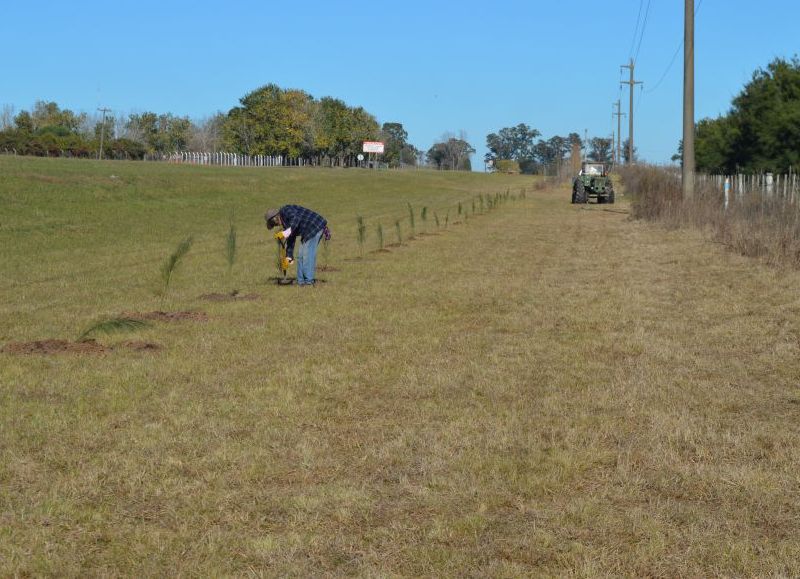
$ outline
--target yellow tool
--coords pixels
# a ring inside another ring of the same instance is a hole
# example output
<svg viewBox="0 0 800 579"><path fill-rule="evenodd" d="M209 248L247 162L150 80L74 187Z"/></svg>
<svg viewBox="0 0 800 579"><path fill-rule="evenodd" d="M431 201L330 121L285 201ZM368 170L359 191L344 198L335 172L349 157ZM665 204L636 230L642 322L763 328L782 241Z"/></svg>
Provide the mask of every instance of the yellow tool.
<svg viewBox="0 0 800 579"><path fill-rule="evenodd" d="M285 281L289 263L286 253L286 246L282 238L278 238L276 233L275 237L279 248L279 260L278 265L282 272Z"/></svg>

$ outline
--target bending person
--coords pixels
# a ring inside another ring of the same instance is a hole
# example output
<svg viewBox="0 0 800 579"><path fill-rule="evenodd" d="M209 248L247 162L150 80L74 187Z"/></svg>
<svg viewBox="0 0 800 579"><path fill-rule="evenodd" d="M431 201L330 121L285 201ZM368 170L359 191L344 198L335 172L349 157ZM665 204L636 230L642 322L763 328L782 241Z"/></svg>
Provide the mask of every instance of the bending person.
<svg viewBox="0 0 800 579"><path fill-rule="evenodd" d="M301 286L313 286L315 282L315 273L317 249L323 235L327 235L327 221L320 215L306 208L296 205L285 205L278 209L269 209L265 215L266 225L270 230L277 226L281 229L273 236L279 240L285 240L287 265L294 261L294 253L295 241L299 236L301 241L297 256L297 284Z"/></svg>

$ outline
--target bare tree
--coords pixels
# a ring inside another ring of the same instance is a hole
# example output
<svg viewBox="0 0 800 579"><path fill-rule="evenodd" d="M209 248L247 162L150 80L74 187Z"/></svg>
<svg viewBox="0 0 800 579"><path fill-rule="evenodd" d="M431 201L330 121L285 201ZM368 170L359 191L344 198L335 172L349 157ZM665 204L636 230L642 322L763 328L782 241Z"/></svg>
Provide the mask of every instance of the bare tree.
<svg viewBox="0 0 800 579"><path fill-rule="evenodd" d="M189 139L189 149L194 151L211 152L217 152L221 146L223 134L223 126L225 119L225 114L218 112L210 117L206 117L192 123Z"/></svg>
<svg viewBox="0 0 800 579"><path fill-rule="evenodd" d="M15 106L9 104L4 104L2 107L2 111L0 111L0 130L6 130L14 127Z"/></svg>

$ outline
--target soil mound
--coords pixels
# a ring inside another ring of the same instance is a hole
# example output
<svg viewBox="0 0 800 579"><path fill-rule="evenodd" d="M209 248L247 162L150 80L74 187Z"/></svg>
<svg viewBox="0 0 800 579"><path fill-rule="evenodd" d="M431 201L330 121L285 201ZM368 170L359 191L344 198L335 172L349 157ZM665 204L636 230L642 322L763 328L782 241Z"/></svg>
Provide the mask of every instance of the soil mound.
<svg viewBox="0 0 800 579"><path fill-rule="evenodd" d="M163 349L163 347L157 343L142 341L131 340L123 342L118 346L125 348L135 351L140 352L152 352L159 351Z"/></svg>
<svg viewBox="0 0 800 579"><path fill-rule="evenodd" d="M122 316L140 320L153 321L161 321L170 322L187 320L194 321L208 321L209 317L205 312L191 311L164 312L162 311L153 311L151 312L124 312Z"/></svg>
<svg viewBox="0 0 800 579"><path fill-rule="evenodd" d="M28 355L49 355L66 353L87 354L101 354L109 352L110 348L102 345L93 340L89 340L78 342L71 342L63 340L49 339L30 342L12 342L5 345L1 350L4 353Z"/></svg>
<svg viewBox="0 0 800 579"><path fill-rule="evenodd" d="M100 344L94 340L87 340L79 342L73 342L55 339L47 339L30 342L11 342L0 348L0 352L18 355L46 355L69 354L105 354L114 350L127 349L139 352L152 352L161 350L163 346L151 342L131 340L110 347Z"/></svg>
<svg viewBox="0 0 800 579"><path fill-rule="evenodd" d="M218 302L241 301L255 301L261 299L261 296L257 294L243 294L237 292L233 293L212 293L201 295L200 298L207 301Z"/></svg>

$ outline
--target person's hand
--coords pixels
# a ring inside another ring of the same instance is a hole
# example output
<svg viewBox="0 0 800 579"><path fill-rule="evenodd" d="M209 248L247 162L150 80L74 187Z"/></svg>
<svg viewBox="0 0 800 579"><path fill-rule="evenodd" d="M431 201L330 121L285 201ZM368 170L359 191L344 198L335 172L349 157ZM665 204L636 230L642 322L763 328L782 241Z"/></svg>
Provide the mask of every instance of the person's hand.
<svg viewBox="0 0 800 579"><path fill-rule="evenodd" d="M294 260L290 257L286 257L282 259L282 263L281 265L283 270L287 270Z"/></svg>

